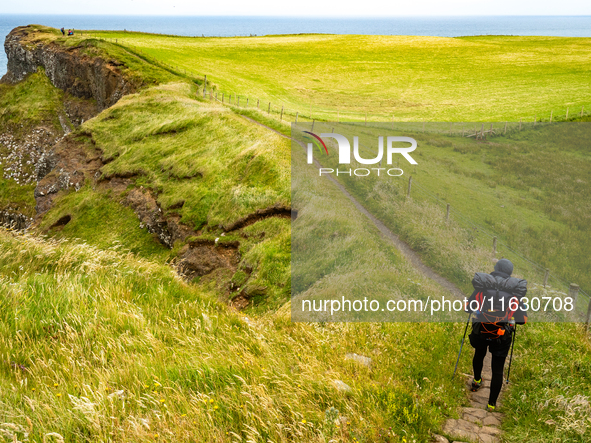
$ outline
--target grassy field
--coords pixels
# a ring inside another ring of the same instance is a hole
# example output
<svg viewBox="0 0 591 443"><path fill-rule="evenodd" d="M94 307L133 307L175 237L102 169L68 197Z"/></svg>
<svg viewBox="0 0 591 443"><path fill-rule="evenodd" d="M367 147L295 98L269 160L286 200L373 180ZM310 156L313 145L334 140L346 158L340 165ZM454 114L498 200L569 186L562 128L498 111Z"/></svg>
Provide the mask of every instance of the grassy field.
<svg viewBox="0 0 591 443"><path fill-rule="evenodd" d="M591 70L587 62L591 48L591 39L581 38L488 36L453 38L395 36L323 35L300 35L232 38L191 38L123 32L93 32L91 34L120 44L152 60L168 64L174 71L202 78L204 74L225 94L239 95L243 107L248 96L252 108L259 98L265 111L271 101L276 114L283 105L292 120L297 110L302 118L309 117L311 107L313 119L337 120L337 108L341 120L363 120L367 111L369 121L413 121L425 119L429 121L480 121L549 119L551 113L564 116L568 107L572 117L585 105L591 109L591 94L588 87L588 80Z"/></svg>
<svg viewBox="0 0 591 443"><path fill-rule="evenodd" d="M463 328L460 324L308 324L290 322L290 224L286 219L264 219L241 230L242 265L254 266L253 280L271 289L250 311L237 313L222 303L218 292L181 281L166 263L179 250L162 248L138 223L135 214L107 192L88 186L77 192L61 193L43 223L45 228L67 213L73 219L51 240L0 232L0 369L0 429L4 437L42 441L44 435L55 431L70 441L208 441L397 442L426 441L465 400L463 381L450 379ZM195 98L199 87L190 76L203 73L218 52L221 77L208 73L208 79L221 87L243 86L245 91L291 96L292 105L305 106L309 91L330 103L348 103L357 119L365 107L380 105L376 71L367 60L387 62L398 47L374 37L348 37L368 44L358 53L342 50L347 66L366 66L338 74L333 65L314 55L309 66L302 60L322 42L339 53L336 36L302 36L230 39L159 38L161 46L151 47L152 35L100 33L103 37L118 38L117 44L95 39L63 39L54 32L41 38L83 48L89 56L104 54L125 62L124 70L143 88L84 124L74 136L95 144L111 161L103 168L104 176L135 174L136 185L153 189L164 211L177 212L185 222L209 238L220 234L219 226L275 202L290 204L290 143L239 116L251 116L289 134L289 126L253 110ZM489 229L500 232L501 240L526 248L527 253L582 283L588 274L588 211L580 202L588 202L588 154L584 148L565 151L545 128L487 144L433 134L420 135L419 168L411 171L418 184ZM582 86L588 68L581 62L586 39L492 38L426 39L438 43L435 68L429 68L423 39L408 38L404 47L424 57L417 79L425 88L393 76L388 91L397 95L403 90L439 101L420 108L398 103L402 119L420 119L418 112L476 120L498 115L517 118L527 103L548 110L553 103L583 103L587 92ZM580 325L532 325L521 329L504 410L507 441L588 441L591 356L588 338ZM341 193L305 177L295 198L300 226L312 232L323 223L327 207L342 211L333 237L322 237L308 252L313 263L293 283L305 289L319 279L353 282L363 278L379 280L385 274L413 297L442 296L442 289L419 275L392 246L380 244L379 253L367 261L361 252L367 243L381 243L379 234ZM456 221L445 225L443 210L418 192L405 204L403 181L390 187L359 188L358 196L441 273L467 290L467 275L490 266L490 252ZM49 106L60 106L59 92L48 86L43 76L32 75L27 88L3 87L0 98L25 125L37 122L35 113L20 116L19 93L28 101L27 91L42 91ZM454 45L475 59L498 63L504 74L492 75L473 59L472 70L478 78L473 89L461 84L468 74L444 56ZM447 70L463 89L455 101L432 88L446 85L439 70ZM500 99L481 102L483 84L522 98L509 106ZM374 196L392 198L397 217L371 204ZM371 369L344 359L349 351L373 358ZM524 88L516 86L518 54L531 63L522 76ZM320 91L323 79L329 76L340 92ZM255 50L266 56L249 58L260 68L239 71ZM470 373L470 352L465 352L458 371ZM293 50L301 51L293 66L280 62ZM366 102L360 108L350 93L359 87ZM299 90L285 88L290 77L303 79ZM272 40L280 52L250 46ZM514 59L499 56L510 39ZM354 70L365 75L359 86L350 79ZM335 265L344 255L355 257L349 266ZM572 61L573 71L566 72L556 60ZM364 243L346 233L363 230ZM348 384L351 391L339 391L335 379ZM577 170L567 179L558 174L562 169ZM413 66L399 59L398 65L410 72ZM211 49L226 42L228 53ZM556 96L541 95L555 86ZM561 55L550 62L547 51ZM177 53L165 48L178 42Z"/></svg>
<svg viewBox="0 0 591 443"><path fill-rule="evenodd" d="M591 166L591 160L587 148L591 134L589 123L559 123L554 125L537 127L483 141L468 138L438 134L403 132L416 138L420 146L414 154L419 165L412 166L402 159L400 165L406 176L387 180L369 177L356 179L340 178L367 208L403 237L431 266L468 291L476 263L484 267L483 257L491 258L492 234L498 237L497 257L508 257L518 265L516 271L533 281L542 282L545 268L566 281L577 283L589 294L591 287L591 270L586 251L591 247L590 190L587 182ZM375 146L377 138L384 130L362 127L357 130L361 146ZM409 175L413 177L412 205L405 201ZM445 203L451 204L453 225L445 224ZM330 132L333 126L317 123L315 132ZM535 268L508 248L540 264L542 268ZM551 280L551 284L564 291L568 287L556 280ZM329 168L337 159L329 157L324 161ZM474 253L477 246L484 253L480 258ZM473 227L478 226L490 235L483 234Z"/></svg>

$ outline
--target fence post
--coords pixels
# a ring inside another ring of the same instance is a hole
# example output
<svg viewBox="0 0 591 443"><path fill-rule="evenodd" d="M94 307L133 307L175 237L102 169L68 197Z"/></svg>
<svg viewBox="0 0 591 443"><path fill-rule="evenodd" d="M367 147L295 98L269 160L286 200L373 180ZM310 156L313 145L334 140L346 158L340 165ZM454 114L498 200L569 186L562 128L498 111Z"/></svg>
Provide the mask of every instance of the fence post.
<svg viewBox="0 0 591 443"><path fill-rule="evenodd" d="M269 102L268 109L268 115L270 112L271 106L271 102Z"/></svg>
<svg viewBox="0 0 591 443"><path fill-rule="evenodd" d="M497 247L497 237L495 237L497 236L493 237L493 256L496 255Z"/></svg>
<svg viewBox="0 0 591 443"><path fill-rule="evenodd" d="M257 109L260 109L260 105L259 107L260 103L260 99L257 99Z"/></svg>
<svg viewBox="0 0 591 443"><path fill-rule="evenodd" d="M313 132L314 128L315 120L313 120L312 125L311 132Z"/></svg>
<svg viewBox="0 0 591 443"><path fill-rule="evenodd" d="M204 79L203 94L203 98L205 98L206 94L206 89L207 77L205 74Z"/></svg>
<svg viewBox="0 0 591 443"><path fill-rule="evenodd" d="M577 311L576 310L576 304L578 296L579 288L578 284L571 283L569 289L569 296L572 297L573 301L573 312Z"/></svg>
<svg viewBox="0 0 591 443"><path fill-rule="evenodd" d="M583 117L584 110L584 106L582 106L581 113L581 117Z"/></svg>
<svg viewBox="0 0 591 443"><path fill-rule="evenodd" d="M483 139L484 137L484 123L482 123L481 127L481 131L480 138Z"/></svg>
<svg viewBox="0 0 591 443"><path fill-rule="evenodd" d="M446 214L446 222L449 222L450 209L450 205L451 204L447 203Z"/></svg>
<svg viewBox="0 0 591 443"><path fill-rule="evenodd" d="M507 126L507 122L505 122L504 131L504 133L502 134L506 135Z"/></svg>
<svg viewBox="0 0 591 443"><path fill-rule="evenodd" d="M282 104L281 112L280 121L282 121L282 119L284 111L284 107Z"/></svg>
<svg viewBox="0 0 591 443"><path fill-rule="evenodd" d="M225 93L222 93L222 103L224 103L224 97Z"/></svg>
<svg viewBox="0 0 591 443"><path fill-rule="evenodd" d="M239 108L239 101L240 97L238 95L237 98L237 104L236 104Z"/></svg>
<svg viewBox="0 0 591 443"><path fill-rule="evenodd" d="M534 128L536 126L537 120L537 113L534 118Z"/></svg>
<svg viewBox="0 0 591 443"><path fill-rule="evenodd" d="M412 176L409 176L409 179L407 193L407 198L410 198L411 192L412 180Z"/></svg>
<svg viewBox="0 0 591 443"><path fill-rule="evenodd" d="M249 101L249 97L248 99L247 97L246 108L248 108Z"/></svg>
<svg viewBox="0 0 591 443"><path fill-rule="evenodd" d="M566 119L564 120L568 121L569 111L569 107L567 107L566 115Z"/></svg>
<svg viewBox="0 0 591 443"><path fill-rule="evenodd" d="M546 287L548 282L549 274L549 270L547 267L545 270L544 281L543 286Z"/></svg>
<svg viewBox="0 0 591 443"><path fill-rule="evenodd" d="M552 123L553 117L553 111L551 111L550 122L551 123Z"/></svg>
<svg viewBox="0 0 591 443"><path fill-rule="evenodd" d="M295 122L296 124L298 120L298 116L299 112L296 112Z"/></svg>

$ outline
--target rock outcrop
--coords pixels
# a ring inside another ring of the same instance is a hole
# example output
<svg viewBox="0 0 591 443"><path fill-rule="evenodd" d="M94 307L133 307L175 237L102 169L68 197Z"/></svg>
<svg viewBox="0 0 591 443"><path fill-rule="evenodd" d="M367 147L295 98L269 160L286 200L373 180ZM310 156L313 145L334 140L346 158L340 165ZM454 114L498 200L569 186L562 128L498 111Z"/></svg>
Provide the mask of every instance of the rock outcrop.
<svg viewBox="0 0 591 443"><path fill-rule="evenodd" d="M30 38L35 29L27 26L14 28L6 38L4 46L8 59L8 71L2 79L3 82L15 83L25 78L28 74L36 72L42 66L47 76L55 87L59 88L78 98L91 99L96 102L97 113L115 104L124 95L135 91L135 87L120 71L121 64L113 60L106 60L99 56L88 56L84 50L89 48L81 46L68 47L50 42L38 42Z"/></svg>

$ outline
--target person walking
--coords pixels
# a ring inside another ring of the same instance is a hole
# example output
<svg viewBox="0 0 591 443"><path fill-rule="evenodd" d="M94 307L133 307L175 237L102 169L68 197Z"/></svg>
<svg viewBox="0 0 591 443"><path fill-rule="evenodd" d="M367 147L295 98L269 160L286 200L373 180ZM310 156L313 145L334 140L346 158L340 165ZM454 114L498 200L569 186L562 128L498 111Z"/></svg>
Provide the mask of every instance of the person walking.
<svg viewBox="0 0 591 443"><path fill-rule="evenodd" d="M63 36L65 36L65 30L63 26L61 29L60 29Z"/></svg>
<svg viewBox="0 0 591 443"><path fill-rule="evenodd" d="M525 324L527 320L527 313L521 300L527 293L527 281L511 277L513 270L513 263L507 259L501 259L495 265L494 270L491 274L481 273L476 273L472 282L474 290L467 303L467 311L475 315L469 339L470 343L474 349L473 365L474 377L471 386L472 391L476 391L483 385L482 374L484 359L489 350L492 355L491 367L492 375L487 411L491 412L495 410L498 397L502 387L505 361L512 344L512 336L516 324Z"/></svg>

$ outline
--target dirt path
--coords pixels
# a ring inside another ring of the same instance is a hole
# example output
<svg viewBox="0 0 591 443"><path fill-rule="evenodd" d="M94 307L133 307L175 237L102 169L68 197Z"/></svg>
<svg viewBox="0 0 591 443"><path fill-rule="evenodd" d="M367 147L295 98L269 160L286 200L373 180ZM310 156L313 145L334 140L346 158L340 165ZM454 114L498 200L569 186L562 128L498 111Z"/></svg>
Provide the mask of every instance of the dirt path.
<svg viewBox="0 0 591 443"><path fill-rule="evenodd" d="M328 179L353 203L358 210L370 219L370 220L386 238L390 240L406 259L421 273L426 277L432 280L450 292L454 297L463 299L465 295L455 284L438 274L432 269L423 263L418 254L413 251L410 247L365 208L347 191L343 185L330 176L324 176ZM242 117L275 133L287 139L292 140L292 138L247 116ZM305 149L304 143L294 140L299 144Z"/></svg>

